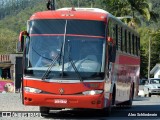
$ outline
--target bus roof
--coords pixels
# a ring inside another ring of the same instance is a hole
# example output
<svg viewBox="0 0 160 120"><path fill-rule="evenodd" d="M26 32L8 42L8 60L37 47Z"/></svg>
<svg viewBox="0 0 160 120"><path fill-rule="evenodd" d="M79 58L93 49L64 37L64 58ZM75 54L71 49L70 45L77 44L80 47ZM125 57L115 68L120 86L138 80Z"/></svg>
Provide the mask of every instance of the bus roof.
<svg viewBox="0 0 160 120"><path fill-rule="evenodd" d="M61 8L57 10L71 10L82 11L86 11L84 12L88 11L93 12L98 12L108 14L106 13L110 14L108 12L102 9L96 8Z"/></svg>
<svg viewBox="0 0 160 120"><path fill-rule="evenodd" d="M108 21L109 18L112 18L113 19L122 26L123 26L131 31L135 31L133 32L137 33L135 30L124 23L118 18L114 16L108 12L102 9L96 8L62 8L60 9L54 10L50 10L46 11L38 12L34 14L30 17L30 20L41 19L73 19L86 20L90 20L105 21L105 22Z"/></svg>
<svg viewBox="0 0 160 120"><path fill-rule="evenodd" d="M30 20L39 19L75 19L90 20L105 21L106 21L107 15L110 14L106 11L101 9L95 8L60 8L62 9L58 9L54 11L54 10L45 11L41 12L38 12L32 15L30 19Z"/></svg>

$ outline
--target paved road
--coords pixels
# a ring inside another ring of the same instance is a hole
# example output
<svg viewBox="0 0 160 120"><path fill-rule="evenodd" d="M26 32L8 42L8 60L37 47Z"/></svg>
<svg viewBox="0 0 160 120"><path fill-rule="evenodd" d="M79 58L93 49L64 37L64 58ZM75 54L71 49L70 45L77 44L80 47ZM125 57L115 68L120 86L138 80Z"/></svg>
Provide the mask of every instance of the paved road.
<svg viewBox="0 0 160 120"><path fill-rule="evenodd" d="M46 119L81 119L94 119L111 120L119 120L117 119L124 120L124 119L128 120L132 119L133 120L144 120L142 119L147 120L145 119L153 120L151 119L156 120L154 119L160 120L160 98L159 96L152 96L151 98L139 97L135 99L134 99L133 103L133 107L129 109L119 108L113 108L112 111L111 115L109 117L101 115L101 114L94 111L78 111L66 110L50 114ZM158 115L159 117L157 117Z"/></svg>
<svg viewBox="0 0 160 120"><path fill-rule="evenodd" d="M133 120L144 120L148 119L151 120L156 120L154 119L160 120L160 96L152 96L151 98L143 97L137 97L133 102L133 106L131 109L113 108L112 112L110 116L111 117L104 116L99 113L94 111L76 110L70 110L68 109L60 111L51 111L50 115L45 118L37 117L28 118L23 116L22 118L16 118L18 117L11 118L17 120L26 119L30 119L37 120L42 119L40 120L47 119L65 119L70 120L70 119L74 120L81 119L89 119L94 120L92 119L113 120L119 120L117 119L124 120L124 119L128 120L132 119ZM38 107L28 106L27 107L22 105L20 99L20 95L18 94L0 94L0 102L1 106L0 107L0 111L37 111L39 110ZM0 120L3 119L12 119L10 118L2 118L1 116ZM157 117L158 115L159 117L159 118Z"/></svg>

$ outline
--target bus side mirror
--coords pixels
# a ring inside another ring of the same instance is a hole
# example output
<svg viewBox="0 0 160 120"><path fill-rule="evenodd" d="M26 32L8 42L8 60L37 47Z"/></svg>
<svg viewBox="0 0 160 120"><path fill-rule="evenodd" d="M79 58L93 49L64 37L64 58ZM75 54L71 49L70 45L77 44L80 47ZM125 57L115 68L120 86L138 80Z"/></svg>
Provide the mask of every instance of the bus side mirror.
<svg viewBox="0 0 160 120"><path fill-rule="evenodd" d="M24 31L20 32L19 36L19 40L17 44L17 51L19 52L23 52L24 48L24 39L25 39L24 35L27 35L27 31Z"/></svg>
<svg viewBox="0 0 160 120"><path fill-rule="evenodd" d="M113 44L114 44L114 40L110 37L108 35L107 40L107 41Z"/></svg>
<svg viewBox="0 0 160 120"><path fill-rule="evenodd" d="M108 46L108 57L110 58L108 58L110 62L114 63L115 62L116 54L116 48L115 41L113 40L114 39L108 36L107 38Z"/></svg>

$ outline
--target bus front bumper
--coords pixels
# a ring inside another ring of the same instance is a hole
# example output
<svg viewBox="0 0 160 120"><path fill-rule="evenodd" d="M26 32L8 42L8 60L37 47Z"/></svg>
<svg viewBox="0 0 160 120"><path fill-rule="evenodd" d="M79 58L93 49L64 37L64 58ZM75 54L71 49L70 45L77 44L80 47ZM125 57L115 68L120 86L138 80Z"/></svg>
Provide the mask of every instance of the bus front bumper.
<svg viewBox="0 0 160 120"><path fill-rule="evenodd" d="M100 109L104 108L104 96L103 94L93 95L60 95L44 94L37 94L29 93L25 93L24 96L24 105L37 106L49 107L54 108L85 108L96 109Z"/></svg>

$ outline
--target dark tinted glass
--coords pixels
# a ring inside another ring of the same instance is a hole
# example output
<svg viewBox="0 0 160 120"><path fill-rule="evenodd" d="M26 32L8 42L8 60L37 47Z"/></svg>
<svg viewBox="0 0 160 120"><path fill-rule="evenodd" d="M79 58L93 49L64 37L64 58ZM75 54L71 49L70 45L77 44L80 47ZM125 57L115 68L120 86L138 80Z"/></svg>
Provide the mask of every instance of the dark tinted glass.
<svg viewBox="0 0 160 120"><path fill-rule="evenodd" d="M86 35L101 36L105 36L105 26L104 22L99 21L83 20L67 20L67 23L66 20L50 20L44 19L46 20L34 20L29 22L29 31L27 31L31 34L64 34L65 32L65 24L67 24L66 33L67 34L73 34Z"/></svg>
<svg viewBox="0 0 160 120"><path fill-rule="evenodd" d="M65 26L65 20L32 20L34 21L30 21L29 26L29 31L27 31L31 34L64 34Z"/></svg>
<svg viewBox="0 0 160 120"><path fill-rule="evenodd" d="M77 34L88 35L101 36L105 36L105 27L104 22L96 21L80 20L69 20L67 26L67 34Z"/></svg>

